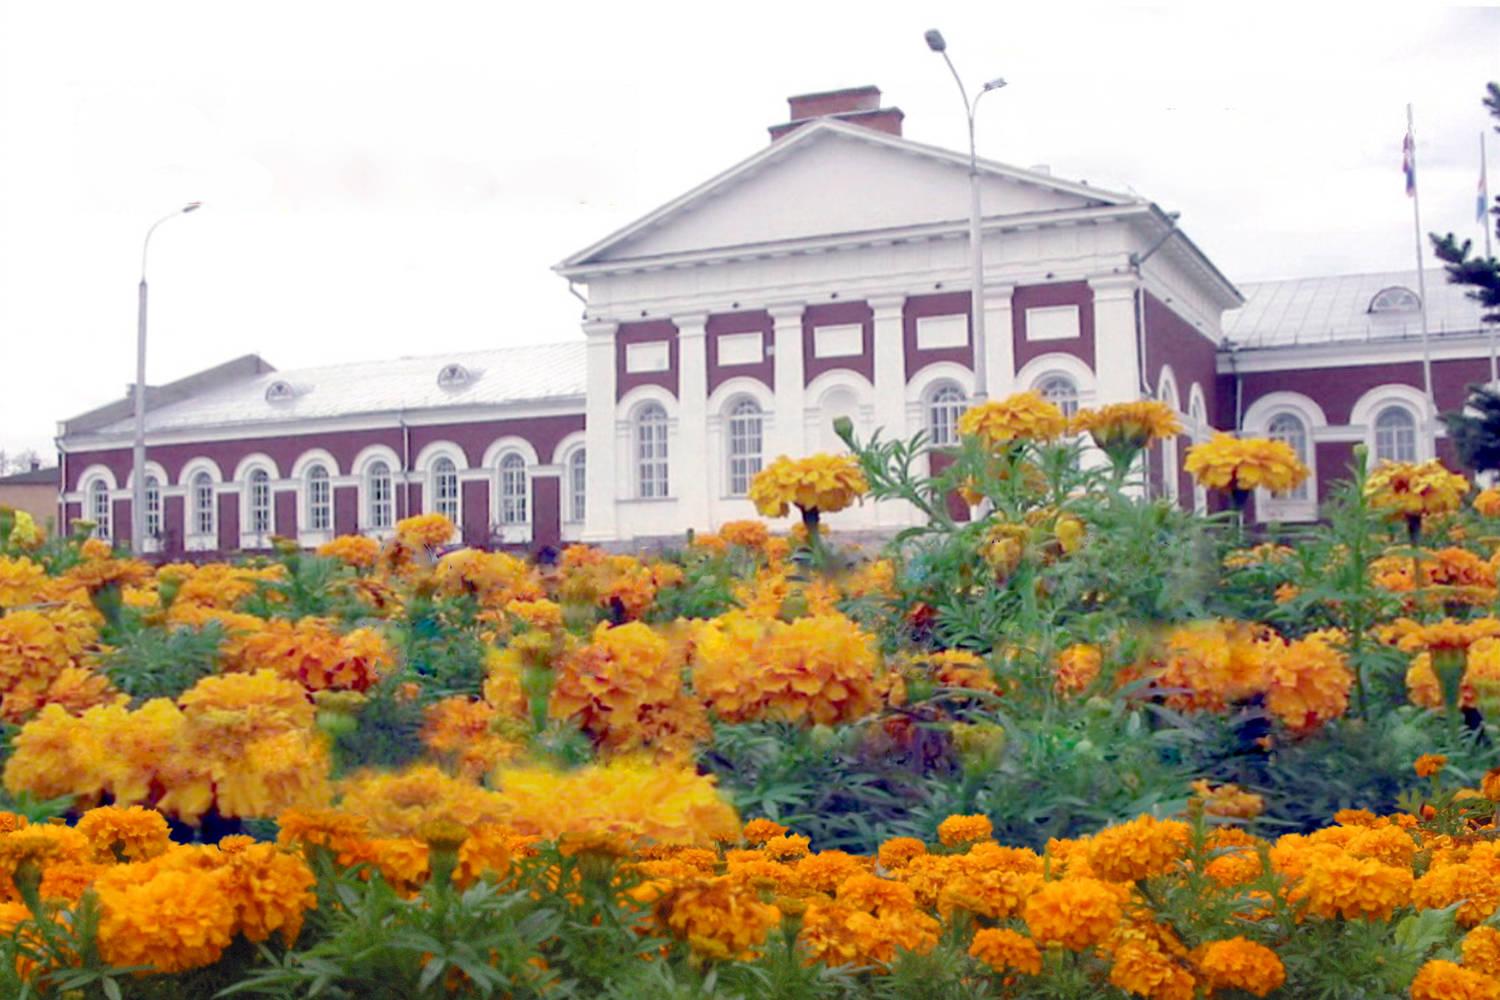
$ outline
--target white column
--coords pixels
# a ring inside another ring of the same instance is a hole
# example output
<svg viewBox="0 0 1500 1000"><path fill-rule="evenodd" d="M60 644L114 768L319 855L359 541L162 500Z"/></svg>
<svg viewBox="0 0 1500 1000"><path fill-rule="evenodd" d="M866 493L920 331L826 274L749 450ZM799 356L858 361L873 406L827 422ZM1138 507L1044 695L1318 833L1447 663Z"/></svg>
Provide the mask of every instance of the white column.
<svg viewBox="0 0 1500 1000"><path fill-rule="evenodd" d="M1104 404L1137 400L1140 396L1141 373L1137 336L1134 294L1137 284L1133 274L1089 279L1093 295L1094 330L1097 403Z"/></svg>
<svg viewBox="0 0 1500 1000"><path fill-rule="evenodd" d="M905 409L905 393L907 378L903 328L904 295L870 297L868 302L873 312L873 354L874 424L880 429L882 440L902 439L908 436Z"/></svg>
<svg viewBox="0 0 1500 1000"><path fill-rule="evenodd" d="M691 528L704 532L711 528L709 494L712 477L707 474L706 464L709 460L707 417L706 313L672 317L677 328L678 358L678 451L670 455L669 490L678 497L682 531Z"/></svg>
<svg viewBox="0 0 1500 1000"><path fill-rule="evenodd" d="M807 451L804 433L805 387L802 320L804 305L800 303L773 305L768 310L774 323L773 346L774 413L766 459L771 460L783 454L793 458L801 457Z"/></svg>
<svg viewBox="0 0 1500 1000"><path fill-rule="evenodd" d="M1016 368L1015 359L1012 302L1013 286L997 286L987 285L984 294L987 385L978 387L990 399L1001 399L1015 392L1014 376Z"/></svg>
<svg viewBox="0 0 1500 1000"><path fill-rule="evenodd" d="M582 324L587 339L586 356L585 464L587 487L586 519L582 540L588 542L609 542L617 539L616 442L616 322L592 321Z"/></svg>

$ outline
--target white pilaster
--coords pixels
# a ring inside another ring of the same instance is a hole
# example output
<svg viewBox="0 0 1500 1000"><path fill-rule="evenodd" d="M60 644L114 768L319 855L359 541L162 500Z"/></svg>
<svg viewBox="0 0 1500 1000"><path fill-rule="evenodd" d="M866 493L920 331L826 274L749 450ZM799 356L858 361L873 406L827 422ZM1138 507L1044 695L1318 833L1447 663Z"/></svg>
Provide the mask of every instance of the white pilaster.
<svg viewBox="0 0 1500 1000"><path fill-rule="evenodd" d="M679 452L670 456L669 491L679 498L682 527L706 531L711 527L709 497L711 477L707 473L706 464L709 460L707 417L706 313L672 317L677 329L678 346Z"/></svg>
<svg viewBox="0 0 1500 1000"><path fill-rule="evenodd" d="M905 295L871 297L868 302L873 312L873 355L874 421L884 440L902 439L908 436L905 409L905 390L907 379L903 329L903 311Z"/></svg>
<svg viewBox="0 0 1500 1000"><path fill-rule="evenodd" d="M616 322L592 321L582 324L587 339L586 354L585 468L588 494L585 526L582 539L587 542L607 542L617 538L616 448L614 439L616 424Z"/></svg>
<svg viewBox="0 0 1500 1000"><path fill-rule="evenodd" d="M1140 359L1137 337L1135 303L1136 278L1132 275L1112 275L1088 280L1093 293L1094 332L1097 403L1104 404L1137 400L1140 396Z"/></svg>
<svg viewBox="0 0 1500 1000"><path fill-rule="evenodd" d="M803 415L805 406L802 319L805 305L796 303L773 305L768 310L773 320L773 349L774 411L766 458L770 460L782 454L795 458L802 456L806 450Z"/></svg>
<svg viewBox="0 0 1500 1000"><path fill-rule="evenodd" d="M990 399L1002 399L1015 391L1015 359L1012 304L1013 286L987 286L984 293L986 385L980 386L976 372L976 387Z"/></svg>

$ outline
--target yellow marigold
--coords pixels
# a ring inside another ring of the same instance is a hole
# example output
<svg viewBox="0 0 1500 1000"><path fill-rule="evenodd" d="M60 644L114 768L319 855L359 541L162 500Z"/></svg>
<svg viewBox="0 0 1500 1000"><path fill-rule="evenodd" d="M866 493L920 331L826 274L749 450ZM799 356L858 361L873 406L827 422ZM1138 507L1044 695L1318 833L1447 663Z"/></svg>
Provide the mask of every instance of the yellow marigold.
<svg viewBox="0 0 1500 1000"><path fill-rule="evenodd" d="M941 687L960 688L992 692L996 693L999 689L990 670L981 657L967 650L942 650L922 657L921 661L929 669L933 681Z"/></svg>
<svg viewBox="0 0 1500 1000"><path fill-rule="evenodd" d="M1310 859L1310 867L1288 894L1291 903L1306 901L1308 914L1324 918L1387 920L1395 909L1406 904L1412 895L1413 881L1411 870L1393 867L1374 859L1353 857L1336 850L1313 855Z"/></svg>
<svg viewBox="0 0 1500 1000"><path fill-rule="evenodd" d="M831 850L808 855L797 860L795 871L796 878L803 889L810 892L833 893L846 881L853 876L868 873L869 869L863 859L839 850Z"/></svg>
<svg viewBox="0 0 1500 1000"><path fill-rule="evenodd" d="M23 867L41 871L61 865L81 864L88 860L91 850L88 839L74 828L49 824L30 824L0 835L0 898L14 898L18 895L15 880Z"/></svg>
<svg viewBox="0 0 1500 1000"><path fill-rule="evenodd" d="M45 692L66 668L78 666L86 647L94 638L92 631L79 631L66 617L54 617L52 613L32 610L19 610L0 616L0 718L13 724L20 724L44 702Z"/></svg>
<svg viewBox="0 0 1500 1000"><path fill-rule="evenodd" d="M44 566L23 556L14 558L0 556L0 608L11 608L36 601L47 576Z"/></svg>
<svg viewBox="0 0 1500 1000"><path fill-rule="evenodd" d="M1075 951L1081 951L1104 940L1120 921L1122 914L1121 896L1115 888L1097 879L1080 877L1045 883L1026 901L1024 919L1033 939L1044 945L1056 943Z"/></svg>
<svg viewBox="0 0 1500 1000"><path fill-rule="evenodd" d="M1193 975L1152 940L1130 939L1113 949L1109 980L1111 984L1128 993L1155 1000L1192 1000L1195 994L1195 981Z"/></svg>
<svg viewBox="0 0 1500 1000"><path fill-rule="evenodd" d="M316 549L317 555L336 559L356 569L372 569L377 563L380 551L380 543L374 538L358 535L341 535L323 544Z"/></svg>
<svg viewBox="0 0 1500 1000"><path fill-rule="evenodd" d="M220 872L162 869L144 880L129 866L118 866L103 873L95 883L101 914L96 938L101 958L108 964L120 966L142 966L161 973L179 972L214 964L232 940L236 922L235 904L225 891L225 876Z"/></svg>
<svg viewBox="0 0 1500 1000"><path fill-rule="evenodd" d="M1315 633L1291 643L1273 642L1266 647L1270 666L1266 703L1269 710L1289 729L1297 733L1309 732L1344 714L1348 706L1349 692L1354 680L1353 671L1347 666L1344 653L1325 637Z"/></svg>
<svg viewBox="0 0 1500 1000"><path fill-rule="evenodd" d="M395 655L379 630L362 627L341 635L329 619L308 617L295 622L279 620L266 622L260 629L240 640L238 659L245 670L271 669L285 678L299 682L310 691L335 690L365 691L394 667Z"/></svg>
<svg viewBox="0 0 1500 1000"><path fill-rule="evenodd" d="M421 763L397 772L363 772L341 783L340 809L368 818L370 832L378 836L401 838L419 837L423 829L437 823L450 823L465 827L485 822L504 822L509 810L503 797L472 782L452 777L434 766Z"/></svg>
<svg viewBox="0 0 1500 1000"><path fill-rule="evenodd" d="M690 766L653 762L637 758L620 758L564 772L542 767L502 768L495 777L503 820L521 832L552 840L602 834L628 845L643 842L707 846L718 841L734 841L741 829L733 808L719 794L711 777L700 775Z"/></svg>
<svg viewBox="0 0 1500 1000"><path fill-rule="evenodd" d="M756 949L763 944L770 931L781 923L782 913L776 906L761 902L758 893L728 876L708 879L696 879L677 885L655 903L656 920L670 934L686 942L696 954L712 959L750 961L757 957Z"/></svg>
<svg viewBox="0 0 1500 1000"><path fill-rule="evenodd" d="M1213 786L1207 779L1193 781L1192 786L1207 815L1229 818L1251 819L1261 814L1265 808L1263 796L1245 791L1237 785L1230 783Z"/></svg>
<svg viewBox="0 0 1500 1000"><path fill-rule="evenodd" d="M756 818L746 823L743 830L743 838L748 843L757 845L763 844L772 838L781 836L787 833L787 828L771 820L764 818Z"/></svg>
<svg viewBox="0 0 1500 1000"><path fill-rule="evenodd" d="M749 487L748 496L762 516L783 517L793 505L805 512L832 513L846 508L868 490L868 484L854 456L821 453L795 460L783 455L756 474Z"/></svg>
<svg viewBox="0 0 1500 1000"><path fill-rule="evenodd" d="M1083 693L1098 679L1102 664L1102 652L1098 646L1086 643L1077 643L1067 647L1058 655L1054 683L1054 688L1059 695L1074 695Z"/></svg>
<svg viewBox="0 0 1500 1000"><path fill-rule="evenodd" d="M1500 981L1478 972L1464 968L1450 961L1435 959L1424 963L1411 983L1410 994L1412 1000L1500 1000Z"/></svg>
<svg viewBox="0 0 1500 1000"><path fill-rule="evenodd" d="M1491 487L1479 492L1472 501L1472 506L1476 513L1488 518L1500 517L1500 488Z"/></svg>
<svg viewBox="0 0 1500 1000"><path fill-rule="evenodd" d="M982 928L976 931L967 954L998 972L1014 971L1033 976L1041 974L1041 955L1034 941L1014 930L1006 928Z"/></svg>
<svg viewBox="0 0 1500 1000"><path fill-rule="evenodd" d="M1211 989L1240 989L1261 998L1279 988L1285 980L1285 968L1280 958L1271 949L1240 936L1229 939L1210 942L1196 953L1196 963Z"/></svg>
<svg viewBox="0 0 1500 1000"><path fill-rule="evenodd" d="M452 761L459 775L476 781L492 771L497 764L515 758L523 748L521 744L500 734L496 724L503 719L493 706L484 701L473 700L462 696L455 696L430 704L424 712L424 724L419 738L427 749L440 757Z"/></svg>
<svg viewBox="0 0 1500 1000"><path fill-rule="evenodd" d="M225 892L235 906L237 929L253 942L266 941L273 933L280 932L286 945L291 946L299 935L306 911L316 907L316 898L311 890L317 881L314 874L302 857L284 851L269 843L232 844L221 842L220 847L224 861Z"/></svg>
<svg viewBox="0 0 1500 1000"><path fill-rule="evenodd" d="M881 867L892 871L902 869L913 859L927 854L927 848L919 839L908 837L897 837L886 840L880 845L877 855L878 862Z"/></svg>
<svg viewBox="0 0 1500 1000"><path fill-rule="evenodd" d="M1108 404L1096 409L1081 409L1071 420L1071 430L1076 433L1088 432L1096 445L1105 451L1138 451L1153 441L1174 437L1184 431L1171 406L1157 400L1147 400Z"/></svg>
<svg viewBox="0 0 1500 1000"><path fill-rule="evenodd" d="M937 831L941 843L949 847L956 847L989 839L993 832L993 824L987 816L977 815L950 815L940 823Z"/></svg>
<svg viewBox="0 0 1500 1000"><path fill-rule="evenodd" d="M1466 478L1447 470L1438 459L1421 463L1384 461L1370 474L1363 489L1373 509L1387 511L1392 517L1415 517L1439 515L1458 510L1471 485Z"/></svg>
<svg viewBox="0 0 1500 1000"><path fill-rule="evenodd" d="M126 807L109 806L88 810L79 820L76 827L90 842L95 860L105 862L148 860L165 852L171 844L170 833L167 823L158 811L137 806Z"/></svg>
<svg viewBox="0 0 1500 1000"><path fill-rule="evenodd" d="M1428 778L1440 773L1447 766L1448 760L1447 755L1435 754L1424 754L1419 756L1414 766L1414 770L1417 776L1423 778Z"/></svg>
<svg viewBox="0 0 1500 1000"><path fill-rule="evenodd" d="M1500 930L1488 925L1481 925L1475 927L1467 933L1461 943L1462 963L1464 967L1487 976L1500 977Z"/></svg>
<svg viewBox="0 0 1500 1000"><path fill-rule="evenodd" d="M22 550L39 548L45 539L45 534L42 528L37 525L33 517L28 512L16 509L13 513L14 521L8 539L11 546Z"/></svg>
<svg viewBox="0 0 1500 1000"><path fill-rule="evenodd" d="M1491 868L1480 863L1436 864L1414 883L1411 894L1413 904L1423 909L1439 909L1463 900L1456 914L1456 919L1461 926L1472 927L1488 919L1500 906L1500 882Z"/></svg>
<svg viewBox="0 0 1500 1000"><path fill-rule="evenodd" d="M599 623L589 644L565 656L557 669L548 707L553 719L571 719L603 749L614 753L653 748L670 754L686 752L709 736L709 727L700 702L688 695L682 684L681 651L645 623L633 622L618 626Z"/></svg>
<svg viewBox="0 0 1500 1000"><path fill-rule="evenodd" d="M402 519L397 522L395 528L395 536L402 544L415 549L436 549L449 543L455 537L456 529L452 521L440 514L428 513Z"/></svg>
<svg viewBox="0 0 1500 1000"><path fill-rule="evenodd" d="M1067 419L1056 405L1046 400L1035 390L1012 395L1002 400L986 402L965 411L959 418L958 429L961 436L978 438L988 447L993 448L1018 440L1049 441L1062 436L1067 430Z"/></svg>
<svg viewBox="0 0 1500 1000"><path fill-rule="evenodd" d="M472 595L485 608L504 609L512 600L536 600L545 595L535 568L522 559L500 552L486 552L474 549L462 549L443 556L438 562L432 575L440 593L447 596Z"/></svg>
<svg viewBox="0 0 1500 1000"><path fill-rule="evenodd" d="M719 536L729 544L748 549L760 549L765 546L770 537L768 528L763 522L752 520L735 520L724 523L718 531Z"/></svg>
<svg viewBox="0 0 1500 1000"><path fill-rule="evenodd" d="M1234 622L1197 622L1171 630L1163 643L1162 664L1156 676L1156 685L1170 690L1165 700L1174 707L1204 710L1220 710L1229 704L1248 699L1264 691L1269 678L1274 634L1266 627Z"/></svg>
<svg viewBox="0 0 1500 1000"><path fill-rule="evenodd" d="M864 876L857 876L845 884L856 883L856 892L846 897L843 887L835 901L813 900L807 906L798 940L812 958L828 965L871 965L882 968L888 966L901 950L926 954L937 944L940 925L935 919L910 904L900 893L901 887L871 893L872 886L863 884Z"/></svg>
<svg viewBox="0 0 1500 1000"><path fill-rule="evenodd" d="M80 586L93 593L110 586L124 587L143 584L152 577L152 569L147 563L136 559L89 558L71 567L63 575L63 579L73 585Z"/></svg>
<svg viewBox="0 0 1500 1000"><path fill-rule="evenodd" d="M1414 624L1406 628L1403 633L1396 641L1397 648L1409 653L1423 651L1435 653L1450 651L1466 651L1482 639L1500 637L1500 621L1492 617L1485 617L1467 621L1457 621L1451 618L1428 624Z"/></svg>
<svg viewBox="0 0 1500 1000"><path fill-rule="evenodd" d="M540 629L560 629L563 624L562 608L557 603L543 598L532 600L512 600L506 606L506 611L515 616L530 627Z"/></svg>
<svg viewBox="0 0 1500 1000"><path fill-rule="evenodd" d="M1237 493L1263 488L1276 492L1291 491L1308 477L1309 471L1289 445L1282 441L1257 438L1238 438L1218 432L1210 441L1190 447L1184 466L1199 484L1207 488Z"/></svg>
<svg viewBox="0 0 1500 1000"><path fill-rule="evenodd" d="M1113 881L1132 882L1167 873L1184 857L1190 838L1190 830L1186 823L1171 820L1161 821L1147 814L1126 823L1104 828L1089 841L1089 863L1097 876Z"/></svg>

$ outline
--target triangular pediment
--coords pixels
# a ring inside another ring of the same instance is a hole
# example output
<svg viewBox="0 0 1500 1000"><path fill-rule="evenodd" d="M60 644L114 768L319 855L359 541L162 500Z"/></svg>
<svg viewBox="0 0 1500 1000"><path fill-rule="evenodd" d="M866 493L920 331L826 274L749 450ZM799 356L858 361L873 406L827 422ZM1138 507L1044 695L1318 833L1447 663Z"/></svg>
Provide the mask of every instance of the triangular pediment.
<svg viewBox="0 0 1500 1000"><path fill-rule="evenodd" d="M803 128L671 203L563 262L560 269L681 255L734 247L770 245L844 234L864 234L966 220L969 212L968 157L856 126L824 120ZM989 162L980 163L984 217L1043 215L1130 203L1136 199Z"/></svg>

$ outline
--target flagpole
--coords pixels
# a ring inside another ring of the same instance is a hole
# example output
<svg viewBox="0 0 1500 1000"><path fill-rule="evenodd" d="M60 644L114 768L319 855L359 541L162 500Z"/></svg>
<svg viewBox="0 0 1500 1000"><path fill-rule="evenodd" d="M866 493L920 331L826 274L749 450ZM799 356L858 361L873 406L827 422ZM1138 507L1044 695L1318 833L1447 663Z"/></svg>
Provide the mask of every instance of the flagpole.
<svg viewBox="0 0 1500 1000"><path fill-rule="evenodd" d="M1478 215L1484 238L1485 256L1488 260L1493 257L1488 211L1489 207L1489 196L1487 172L1486 133L1482 129L1479 134L1480 168L1481 166ZM1500 356L1497 356L1496 328L1500 324L1489 323L1489 341L1490 383L1493 389L1500 381Z"/></svg>
<svg viewBox="0 0 1500 1000"><path fill-rule="evenodd" d="M1427 404L1426 425L1427 440L1435 446L1435 418L1436 404L1433 392L1431 358L1428 330L1427 300L1423 262L1422 234L1418 188L1416 181L1416 146L1414 132L1412 105L1408 103L1407 108L1411 187L1412 196L1416 261L1420 310L1424 390Z"/></svg>

